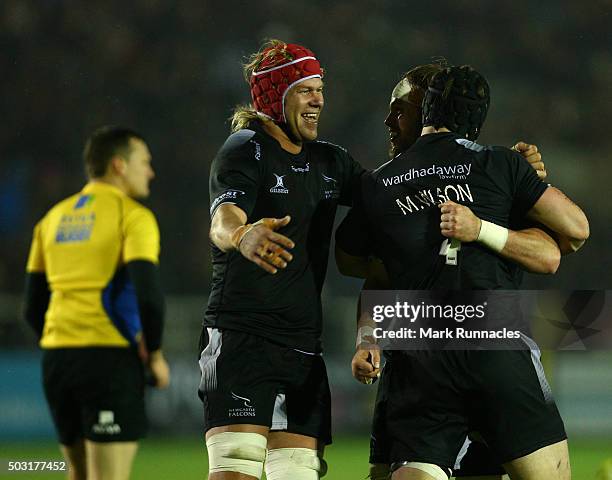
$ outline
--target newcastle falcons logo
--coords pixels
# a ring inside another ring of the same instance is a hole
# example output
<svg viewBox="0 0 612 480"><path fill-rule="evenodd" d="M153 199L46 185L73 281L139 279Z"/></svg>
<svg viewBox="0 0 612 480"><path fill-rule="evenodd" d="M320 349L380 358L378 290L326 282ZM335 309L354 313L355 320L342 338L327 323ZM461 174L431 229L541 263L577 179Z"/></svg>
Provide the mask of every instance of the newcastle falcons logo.
<svg viewBox="0 0 612 480"><path fill-rule="evenodd" d="M282 193L286 194L290 191L285 187L283 183L283 178L287 175L278 175L274 173L274 175L276 178L276 183L270 190L271 193Z"/></svg>
<svg viewBox="0 0 612 480"><path fill-rule="evenodd" d="M329 183L333 182L335 185L337 182L337 180L331 177L327 176L324 174L322 174L322 176L325 182Z"/></svg>
<svg viewBox="0 0 612 480"><path fill-rule="evenodd" d="M251 403L251 399L244 397L240 396L236 394L232 391L231 393L230 391L233 400L240 400L244 402L244 406L250 408L252 407Z"/></svg>

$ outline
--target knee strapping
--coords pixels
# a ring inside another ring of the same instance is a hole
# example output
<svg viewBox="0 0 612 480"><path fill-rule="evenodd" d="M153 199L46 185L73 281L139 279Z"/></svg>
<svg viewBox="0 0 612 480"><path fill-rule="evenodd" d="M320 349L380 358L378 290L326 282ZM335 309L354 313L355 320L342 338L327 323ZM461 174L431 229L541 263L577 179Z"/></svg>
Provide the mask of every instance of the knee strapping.
<svg viewBox="0 0 612 480"><path fill-rule="evenodd" d="M319 477L318 473L321 469L321 463L316 450L304 448L281 448L269 450L265 466L266 476L268 480L285 480L289 478L293 480L317 480Z"/></svg>
<svg viewBox="0 0 612 480"><path fill-rule="evenodd" d="M209 461L209 473L222 472L235 472L260 478L262 474L264 461L266 457L266 448L267 440L265 436L256 433L240 432L223 432L211 436L206 442L208 451Z"/></svg>
<svg viewBox="0 0 612 480"><path fill-rule="evenodd" d="M439 466L434 464L417 462L403 462L399 463L392 464L392 472L400 468L405 467L411 468L422 471L426 473L431 476L437 480L448 480L450 477L449 473Z"/></svg>

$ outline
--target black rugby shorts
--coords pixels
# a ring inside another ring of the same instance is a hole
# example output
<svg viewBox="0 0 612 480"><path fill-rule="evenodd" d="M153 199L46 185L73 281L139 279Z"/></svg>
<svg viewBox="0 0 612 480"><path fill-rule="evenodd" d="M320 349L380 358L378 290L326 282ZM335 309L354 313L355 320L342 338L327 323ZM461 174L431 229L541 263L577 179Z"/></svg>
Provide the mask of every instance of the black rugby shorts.
<svg viewBox="0 0 612 480"><path fill-rule="evenodd" d="M389 443L389 455L391 462L413 461L431 463L453 469L460 458L469 431L477 431L490 450L493 463L499 465L524 456L539 449L566 439L564 427L539 362L539 350L507 351L452 351L406 352L393 355L393 369L390 373L384 425Z"/></svg>
<svg viewBox="0 0 612 480"><path fill-rule="evenodd" d="M374 464L391 464L390 455L391 443L385 426L389 388L389 379L392 375L393 363L390 358L387 358L379 380L372 424L372 433L370 439L370 450L369 463ZM467 450L461 449L455 463L454 477L489 476L505 474L505 470L495 459L489 448L481 441L468 441L465 446Z"/></svg>
<svg viewBox="0 0 612 480"><path fill-rule="evenodd" d="M330 393L325 365L321 356L302 352L276 344L262 337L238 331L207 328L203 333L204 340L199 361L201 372L199 395L204 404L206 431L213 427L240 424L268 425L272 431L284 431L316 438L325 445L331 443L331 404Z"/></svg>
<svg viewBox="0 0 612 480"><path fill-rule="evenodd" d="M95 442L135 441L144 436L147 429L144 399L144 368L135 350L130 348L100 348L74 348L46 349L43 353L43 387L60 443L70 446L82 437Z"/></svg>

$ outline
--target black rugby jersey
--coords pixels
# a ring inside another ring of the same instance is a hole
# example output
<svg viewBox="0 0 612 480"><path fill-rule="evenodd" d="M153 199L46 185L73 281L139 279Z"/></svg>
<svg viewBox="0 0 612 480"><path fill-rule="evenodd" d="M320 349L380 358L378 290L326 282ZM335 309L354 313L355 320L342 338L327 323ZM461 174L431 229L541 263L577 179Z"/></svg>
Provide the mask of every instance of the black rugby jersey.
<svg viewBox="0 0 612 480"><path fill-rule="evenodd" d="M524 158L506 147L486 147L464 139L452 133L436 133L422 136L410 149L374 171L363 176L361 184L361 194L357 196L355 207L351 210L338 229L336 239L339 247L347 253L356 256L374 255L382 259L389 274L393 288L410 290L441 289L465 290L476 289L516 289L521 279L517 265L476 242L462 244L455 265L446 264L446 255L440 254L445 239L440 232L440 204L447 200L468 206L479 218L510 228L515 220L523 218L547 188Z"/></svg>
<svg viewBox="0 0 612 480"><path fill-rule="evenodd" d="M294 241L293 260L275 275L269 274L234 250L225 253L212 244L213 277L210 296L204 322L205 326L238 330L260 335L285 346L310 352L319 352L322 321L321 292L326 272L332 230L337 204L351 206L354 191L363 170L342 147L322 141L306 142L298 155L286 152L274 138L265 133L258 123L229 136L212 163L210 178L211 218L222 203L233 203L246 212L250 224L264 217L280 218L291 215L290 224L277 231Z"/></svg>

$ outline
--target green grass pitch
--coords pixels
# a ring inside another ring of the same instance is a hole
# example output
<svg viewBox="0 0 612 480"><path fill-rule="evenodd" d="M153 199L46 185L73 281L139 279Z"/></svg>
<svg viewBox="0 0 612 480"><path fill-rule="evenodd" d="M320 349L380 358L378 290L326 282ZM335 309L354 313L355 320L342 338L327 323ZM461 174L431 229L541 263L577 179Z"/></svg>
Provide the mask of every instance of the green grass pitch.
<svg viewBox="0 0 612 480"><path fill-rule="evenodd" d="M207 466L204 442L197 438L152 438L142 441L133 469L132 480L175 480L205 479ZM325 455L329 465L329 471L326 480L364 480L367 474L368 441L366 435L362 437L338 437L332 446L327 448ZM570 446L573 480L596 480L596 472L605 459L612 457L612 442L600 440L575 440L570 440ZM0 458L5 466L5 460L27 459L32 460L60 460L61 456L53 441L43 443L37 442L20 442L0 443ZM16 480L36 480L65 478L59 473L9 473L0 472L0 478L12 478Z"/></svg>

